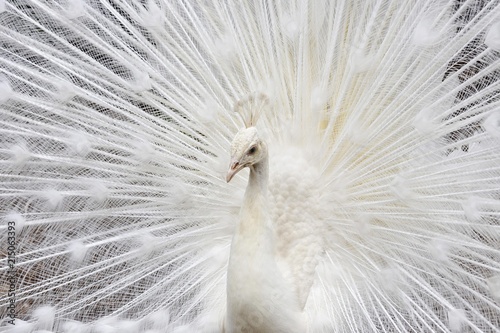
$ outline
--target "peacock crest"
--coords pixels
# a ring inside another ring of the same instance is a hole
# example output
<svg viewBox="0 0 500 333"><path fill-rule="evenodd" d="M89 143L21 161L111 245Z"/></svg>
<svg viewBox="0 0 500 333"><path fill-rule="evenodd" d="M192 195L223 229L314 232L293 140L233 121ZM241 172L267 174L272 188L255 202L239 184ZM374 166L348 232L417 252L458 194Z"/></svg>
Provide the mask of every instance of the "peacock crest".
<svg viewBox="0 0 500 333"><path fill-rule="evenodd" d="M234 111L239 115L245 126L247 128L256 126L262 113L269 112L268 108L270 107L270 101L269 97L265 94L260 92L261 93L256 93L250 94L238 100L234 105Z"/></svg>

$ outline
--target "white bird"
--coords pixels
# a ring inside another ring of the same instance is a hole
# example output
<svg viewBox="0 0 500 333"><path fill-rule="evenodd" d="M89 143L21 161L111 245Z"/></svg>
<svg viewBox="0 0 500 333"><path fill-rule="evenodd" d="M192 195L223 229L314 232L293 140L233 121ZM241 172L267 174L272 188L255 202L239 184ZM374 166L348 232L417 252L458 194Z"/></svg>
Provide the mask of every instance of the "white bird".
<svg viewBox="0 0 500 333"><path fill-rule="evenodd" d="M238 332L500 332L500 4L498 0L249 1L89 0L36 1L0 0L0 243L0 279L11 282L0 293L1 330L12 332L146 332L151 333Z"/></svg>
<svg viewBox="0 0 500 333"><path fill-rule="evenodd" d="M258 118L250 104L245 123L247 128L239 131L233 141L231 148L231 164L226 178L228 182L241 170L247 166L250 170L248 184L241 209L241 216L232 240L227 276L227 309L226 328L228 332L306 332L306 324L302 315L303 305L299 303L298 287L293 282L285 279L285 272L290 271L290 267L284 271L277 266L280 258L287 259L286 253L279 253L276 231L268 207L268 195L269 161L267 144L261 139L254 125ZM264 104L267 97L260 96L256 99L262 99ZM304 262L308 257L298 258Z"/></svg>

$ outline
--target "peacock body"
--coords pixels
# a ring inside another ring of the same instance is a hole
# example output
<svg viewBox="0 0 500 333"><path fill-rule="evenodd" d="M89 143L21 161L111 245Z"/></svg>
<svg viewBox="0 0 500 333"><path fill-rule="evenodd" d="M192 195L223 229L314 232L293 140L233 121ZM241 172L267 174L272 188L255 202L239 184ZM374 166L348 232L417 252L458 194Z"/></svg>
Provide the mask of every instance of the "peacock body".
<svg viewBox="0 0 500 333"><path fill-rule="evenodd" d="M14 249L2 245L2 291L0 307L3 329L10 332L313 332L500 332L500 2L496 0L252 1L0 0L0 151L0 242L8 245L14 236ZM246 154L252 146L244 146L241 132L261 141L265 163L226 177L238 147ZM9 323L13 303L15 311L15 327Z"/></svg>

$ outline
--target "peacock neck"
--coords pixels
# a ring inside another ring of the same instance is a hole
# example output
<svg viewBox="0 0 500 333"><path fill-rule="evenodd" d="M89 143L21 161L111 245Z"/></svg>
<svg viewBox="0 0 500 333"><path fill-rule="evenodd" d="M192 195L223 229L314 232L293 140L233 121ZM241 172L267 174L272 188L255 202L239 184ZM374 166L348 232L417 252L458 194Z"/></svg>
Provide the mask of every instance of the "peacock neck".
<svg viewBox="0 0 500 333"><path fill-rule="evenodd" d="M268 156L265 157L265 158L250 167L250 172L248 184L247 189L247 193L254 194L260 194L265 196L267 191L268 179L269 175Z"/></svg>
<svg viewBox="0 0 500 333"><path fill-rule="evenodd" d="M264 309L270 301L270 296L280 289L280 277L275 258L275 247L273 230L271 226L271 221L267 207L268 157L266 157L250 167L250 174L240 215L240 219L233 237L227 275L227 315L226 322L227 332L241 332L241 327L245 327L247 332L274 332L272 318L266 313L262 313L260 325L263 329L253 329L255 322L254 312L249 311L249 309Z"/></svg>
<svg viewBox="0 0 500 333"><path fill-rule="evenodd" d="M250 167L250 174L241 211L241 216L239 232L248 232L260 234L262 232L265 234L269 233L266 230L268 226L269 222L267 204L267 190L269 173L268 156L266 156L261 160Z"/></svg>

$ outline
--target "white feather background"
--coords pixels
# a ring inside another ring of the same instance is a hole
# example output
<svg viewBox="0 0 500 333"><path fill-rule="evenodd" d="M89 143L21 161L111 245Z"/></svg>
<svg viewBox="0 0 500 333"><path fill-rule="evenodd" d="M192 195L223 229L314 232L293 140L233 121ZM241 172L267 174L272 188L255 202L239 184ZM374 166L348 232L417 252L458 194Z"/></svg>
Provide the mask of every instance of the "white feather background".
<svg viewBox="0 0 500 333"><path fill-rule="evenodd" d="M307 267L313 275L305 307L309 332L500 332L500 6L498 0L302 1L35 0L0 0L0 276L2 329L13 332L220 332L225 313L226 273L230 246L248 174L238 175L229 185L225 181L231 139L243 124L233 110L234 103L260 92L269 96L270 105L257 124L270 148L270 207L280 233L277 246L290 246L299 253L307 244ZM9 231L15 233L15 326L9 324L11 279Z"/></svg>

